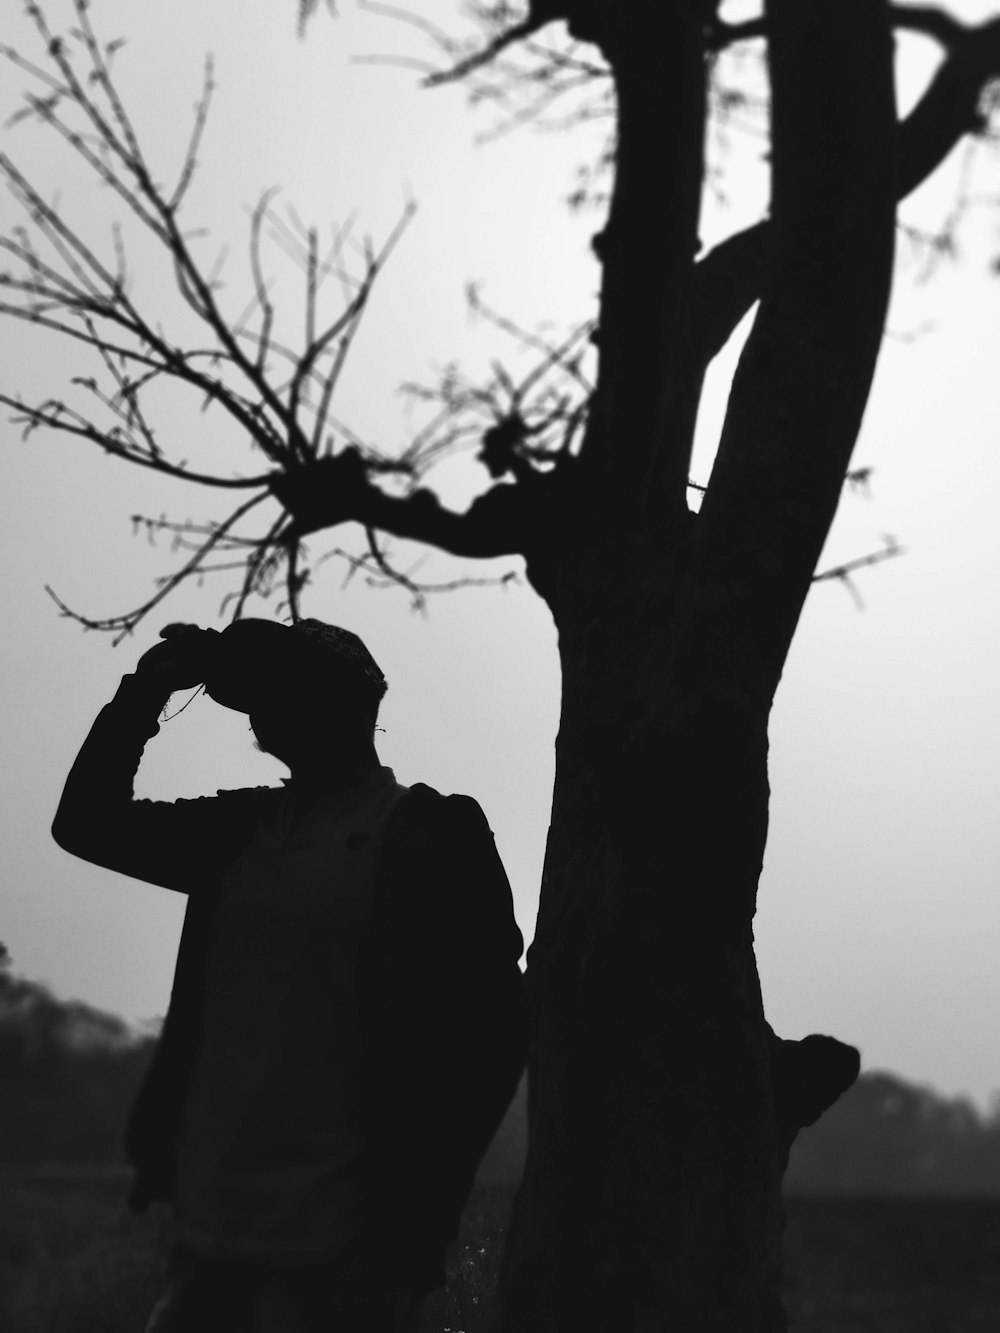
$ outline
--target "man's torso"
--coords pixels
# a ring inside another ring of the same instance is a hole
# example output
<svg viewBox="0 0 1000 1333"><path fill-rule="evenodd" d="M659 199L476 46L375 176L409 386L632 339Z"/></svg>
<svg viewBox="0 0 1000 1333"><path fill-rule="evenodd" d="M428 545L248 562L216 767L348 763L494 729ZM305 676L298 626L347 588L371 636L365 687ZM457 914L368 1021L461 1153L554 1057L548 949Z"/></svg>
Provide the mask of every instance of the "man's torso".
<svg viewBox="0 0 1000 1333"><path fill-rule="evenodd" d="M382 830L390 812L404 792L388 769L380 769L357 791L303 805L288 787L223 876L206 959L204 1008L199 1045L179 1137L176 1216L178 1237L201 1253L219 1257L302 1260L330 1257L357 1232L361 1205L361 1163L366 1143L360 1070L361 1046L357 978L359 953L370 927Z"/></svg>

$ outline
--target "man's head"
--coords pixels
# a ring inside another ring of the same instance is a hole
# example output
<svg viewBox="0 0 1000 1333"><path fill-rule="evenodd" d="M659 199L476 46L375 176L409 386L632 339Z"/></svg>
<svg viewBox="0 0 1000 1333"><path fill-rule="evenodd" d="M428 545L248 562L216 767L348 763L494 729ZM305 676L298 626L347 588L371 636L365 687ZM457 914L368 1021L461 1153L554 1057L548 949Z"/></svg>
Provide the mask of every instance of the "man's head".
<svg viewBox="0 0 1000 1333"><path fill-rule="evenodd" d="M292 633L321 650L309 659L302 653L297 654L303 684L315 688L317 693L325 694L332 689L349 697L363 713L370 713L371 726L374 730L378 708L388 688L384 675L360 637L348 630L316 619L303 619L291 626Z"/></svg>
<svg viewBox="0 0 1000 1333"><path fill-rule="evenodd" d="M206 693L225 706L247 713L260 747L294 768L311 766L325 757L335 768L371 747L380 702L387 688L384 676L361 639L350 631L311 618L286 627L270 621L248 619L235 622L221 633L215 663L206 683Z"/></svg>

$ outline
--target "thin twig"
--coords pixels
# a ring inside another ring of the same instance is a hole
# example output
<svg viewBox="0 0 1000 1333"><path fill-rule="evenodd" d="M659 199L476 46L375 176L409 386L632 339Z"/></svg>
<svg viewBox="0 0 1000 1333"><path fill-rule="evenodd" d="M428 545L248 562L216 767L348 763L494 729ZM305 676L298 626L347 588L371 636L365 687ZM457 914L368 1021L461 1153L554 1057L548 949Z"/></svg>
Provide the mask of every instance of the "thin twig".
<svg viewBox="0 0 1000 1333"><path fill-rule="evenodd" d="M879 550L845 562L813 575L812 582L839 581L847 588L859 609L864 609L864 604L859 592L851 577L858 570L876 565L893 558L903 555L905 551L892 536L885 536L883 547Z"/></svg>

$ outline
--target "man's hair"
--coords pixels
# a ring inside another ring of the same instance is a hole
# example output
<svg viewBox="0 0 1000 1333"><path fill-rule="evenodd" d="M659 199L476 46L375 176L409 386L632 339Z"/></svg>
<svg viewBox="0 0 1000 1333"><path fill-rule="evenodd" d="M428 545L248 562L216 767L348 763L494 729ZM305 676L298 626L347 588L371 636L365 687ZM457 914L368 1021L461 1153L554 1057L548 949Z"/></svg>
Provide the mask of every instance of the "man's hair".
<svg viewBox="0 0 1000 1333"><path fill-rule="evenodd" d="M291 627L293 631L307 638L328 654L329 668L317 653L314 663L320 674L313 678L319 683L326 678L332 688L349 691L374 729L380 703L388 688L384 674L359 636L339 626L309 618L297 622Z"/></svg>

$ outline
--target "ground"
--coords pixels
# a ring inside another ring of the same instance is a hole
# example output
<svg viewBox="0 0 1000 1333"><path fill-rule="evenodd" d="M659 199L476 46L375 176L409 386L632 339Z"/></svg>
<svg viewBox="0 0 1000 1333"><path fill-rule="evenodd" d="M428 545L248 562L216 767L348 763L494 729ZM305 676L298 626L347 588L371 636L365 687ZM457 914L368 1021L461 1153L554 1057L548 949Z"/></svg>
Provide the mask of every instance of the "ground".
<svg viewBox="0 0 1000 1333"><path fill-rule="evenodd" d="M788 1203L786 1291L793 1333L991 1333L1000 1327L1000 1199L939 1200L791 1198ZM167 1237L165 1218L154 1213L135 1220L122 1203L124 1176L116 1169L5 1170L0 1177L0 1327L7 1333L136 1333L155 1298ZM508 1187L477 1186L463 1219L462 1231L450 1257L448 1291L431 1301L421 1333L481 1333L483 1308L495 1283L500 1244L512 1195Z"/></svg>

